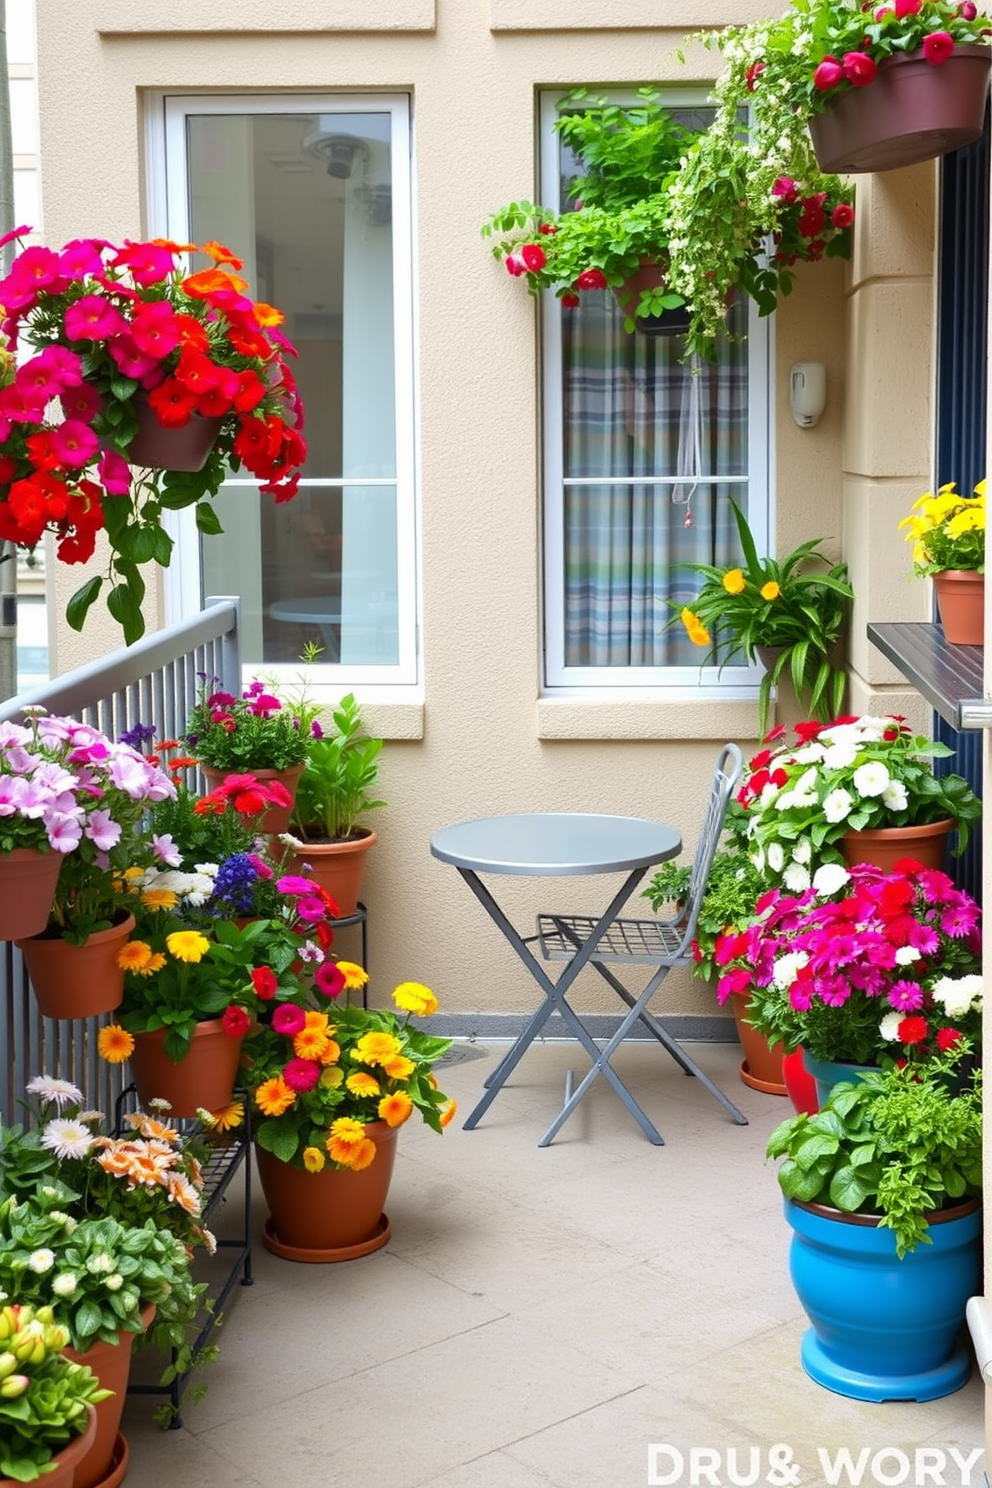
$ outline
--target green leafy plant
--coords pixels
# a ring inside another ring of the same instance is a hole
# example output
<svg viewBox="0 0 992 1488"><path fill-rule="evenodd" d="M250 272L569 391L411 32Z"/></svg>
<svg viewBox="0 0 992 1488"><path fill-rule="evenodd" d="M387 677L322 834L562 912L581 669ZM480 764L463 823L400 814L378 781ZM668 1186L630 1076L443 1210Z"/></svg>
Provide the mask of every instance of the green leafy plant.
<svg viewBox="0 0 992 1488"><path fill-rule="evenodd" d="M800 893L810 885L812 869L845 862L840 840L849 831L931 823L951 818L957 825L956 855L965 851L971 824L981 818L981 803L966 780L958 774L934 775L932 761L954 754L947 745L913 733L900 716L844 716L826 727L815 720L795 726L798 744L787 741L784 726L772 732L766 747L751 760L737 798L742 810L733 816L732 827L768 883L783 883L788 890Z"/></svg>
<svg viewBox="0 0 992 1488"><path fill-rule="evenodd" d="M90 1369L67 1359L61 1351L69 1345L69 1330L56 1322L53 1309L16 1303L0 1309L0 1476L20 1482L32 1482L53 1470L56 1455L88 1429L89 1408L114 1393L101 1387Z"/></svg>
<svg viewBox="0 0 992 1488"><path fill-rule="evenodd" d="M291 825L292 834L303 841L319 839L345 840L359 834L358 818L368 811L382 807L386 803L371 794L378 779L378 761L384 741L366 736L360 708L353 694L348 693L332 711L334 732L327 731L309 742L304 769L299 781Z"/></svg>
<svg viewBox="0 0 992 1488"><path fill-rule="evenodd" d="M701 905L693 950L693 974L708 982L716 980L719 969L713 955L718 938L729 931L742 929L755 918L755 905L766 888L763 879L741 846L731 839L716 852ZM657 913L666 904L680 904L688 893L691 870L690 866L667 863L653 876L643 893Z"/></svg>
<svg viewBox="0 0 992 1488"><path fill-rule="evenodd" d="M686 605L674 600L666 602L675 613L670 624L680 619L693 643L709 649L702 665L718 662L721 668L740 654L752 661L759 659L759 650L766 647L778 653L766 670L759 687L759 735L765 733L771 690L785 671L791 677L797 697L810 717L824 704L833 713L839 712L847 679L844 667L834 660L834 650L849 614L853 595L844 563L833 564L819 551L820 538L802 543L782 559L760 558L745 515L731 498L744 564L726 569L707 564L683 563L676 566L701 576L702 585L697 596Z"/></svg>
<svg viewBox="0 0 992 1488"><path fill-rule="evenodd" d="M570 185L571 207L556 215L528 201L516 201L492 214L482 229L483 236L496 239L491 250L511 275L523 278L532 294L550 288L567 308L576 306L583 291L621 287L646 261L660 267L659 282L625 303L625 329L632 333L638 319L680 306L684 300L664 283L668 238L668 202L666 188L695 132L678 122L657 89L641 88L637 105L617 105L579 88L562 99L554 129L579 158L581 173Z"/></svg>
<svg viewBox="0 0 992 1488"><path fill-rule="evenodd" d="M844 1083L834 1086L827 1104L814 1116L800 1114L776 1127L768 1141L767 1157L784 1159L777 1176L784 1195L796 1201L824 1203L845 1213L879 1214L879 1226L892 1229L900 1258L927 1240L930 1214L979 1194L982 1188L981 1070L962 1082L953 1056L928 1066L909 1066L864 1074L856 1084Z"/></svg>
<svg viewBox="0 0 992 1488"><path fill-rule="evenodd" d="M983 478L975 487L973 497L965 497L957 492L955 481L941 486L936 496L928 491L914 503L911 514L898 525L909 528L905 540L913 542L914 572L920 577L951 570L984 573L985 556L986 482Z"/></svg>
<svg viewBox="0 0 992 1488"><path fill-rule="evenodd" d="M201 679L198 698L188 717L184 742L197 761L213 769L234 773L266 769L285 770L302 763L307 757L310 744L321 733L317 719L322 708L302 695L291 702L285 702L261 680L255 678L239 697L220 688L217 677Z"/></svg>

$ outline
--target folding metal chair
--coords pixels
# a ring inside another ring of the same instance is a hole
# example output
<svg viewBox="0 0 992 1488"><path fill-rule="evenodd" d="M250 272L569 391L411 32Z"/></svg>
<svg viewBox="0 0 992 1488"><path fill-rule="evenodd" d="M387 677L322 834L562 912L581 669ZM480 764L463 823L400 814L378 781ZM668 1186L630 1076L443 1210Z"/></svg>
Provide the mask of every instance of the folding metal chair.
<svg viewBox="0 0 992 1488"><path fill-rule="evenodd" d="M696 1077L740 1126L748 1120L647 1008L669 971L692 964L692 942L714 855L722 832L730 797L743 772L743 757L737 744L728 743L720 751L695 855L687 898L672 919L617 919L601 938L589 962L630 1009L579 1086L572 1093L539 1145L548 1145L637 1022L641 1022L687 1074ZM592 916L542 913L537 916L537 941L546 960L570 960L597 923ZM641 994L634 996L607 967L622 964L654 966L654 972Z"/></svg>

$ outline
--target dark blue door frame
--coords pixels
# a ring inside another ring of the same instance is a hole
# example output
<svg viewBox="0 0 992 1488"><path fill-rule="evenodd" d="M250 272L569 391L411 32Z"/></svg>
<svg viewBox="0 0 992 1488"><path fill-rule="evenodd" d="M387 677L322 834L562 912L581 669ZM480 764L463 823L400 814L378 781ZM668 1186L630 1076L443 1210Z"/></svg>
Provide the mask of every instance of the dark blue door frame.
<svg viewBox="0 0 992 1488"><path fill-rule="evenodd" d="M986 472L987 326L989 247L989 185L990 133L988 113L983 139L942 159L939 228L938 328L936 423L937 484L956 481L958 490L968 494ZM979 795L982 791L982 735L980 731L957 732L935 714L934 735L955 750L953 759L937 762L937 773L955 771L965 776ZM981 832L974 832L966 854L948 863L958 885L980 900L982 895Z"/></svg>

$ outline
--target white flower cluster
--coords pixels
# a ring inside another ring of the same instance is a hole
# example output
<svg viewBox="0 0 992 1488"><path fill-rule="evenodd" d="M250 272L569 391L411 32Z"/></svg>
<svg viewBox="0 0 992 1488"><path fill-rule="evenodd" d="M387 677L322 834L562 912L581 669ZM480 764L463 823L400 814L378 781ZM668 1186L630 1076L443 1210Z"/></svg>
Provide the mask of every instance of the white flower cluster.
<svg viewBox="0 0 992 1488"><path fill-rule="evenodd" d="M179 900L189 907L202 907L213 895L218 868L218 863L205 862L195 864L193 873L174 869L160 870L153 867L145 872L139 884L139 891L162 890L175 894Z"/></svg>
<svg viewBox="0 0 992 1488"><path fill-rule="evenodd" d="M943 1007L948 1018L953 1019L962 1017L970 1011L981 1012L983 1003L983 980L981 975L975 974L958 978L944 977L939 978L930 989L933 999Z"/></svg>

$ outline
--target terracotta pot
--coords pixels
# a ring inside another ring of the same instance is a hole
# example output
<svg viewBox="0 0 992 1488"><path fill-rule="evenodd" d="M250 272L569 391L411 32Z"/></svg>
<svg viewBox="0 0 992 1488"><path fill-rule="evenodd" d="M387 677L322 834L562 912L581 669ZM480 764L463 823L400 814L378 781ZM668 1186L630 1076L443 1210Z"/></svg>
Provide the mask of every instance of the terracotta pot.
<svg viewBox="0 0 992 1488"><path fill-rule="evenodd" d="M138 418L138 429L126 453L129 463L147 468L188 472L198 472L203 468L220 432L224 419L220 417L206 417L194 412L187 424L180 428L170 428L162 425L145 395L139 390L132 399L132 406Z"/></svg>
<svg viewBox="0 0 992 1488"><path fill-rule="evenodd" d="M383 1209L393 1170L398 1132L383 1121L367 1124L366 1133L376 1144L377 1152L372 1164L358 1172L327 1167L316 1175L290 1166L256 1144L255 1151L260 1183L271 1214L262 1237L267 1248L283 1258L314 1263L350 1260L380 1249L390 1239L390 1226Z"/></svg>
<svg viewBox="0 0 992 1488"><path fill-rule="evenodd" d="M195 1115L198 1108L215 1111L230 1103L239 1065L242 1037L231 1037L224 1032L222 1019L215 1019L197 1023L188 1054L177 1063L165 1051L166 1030L135 1033L135 1048L130 1057L130 1070L141 1104L147 1108L153 1097L169 1100L171 1117L186 1117Z"/></svg>
<svg viewBox="0 0 992 1488"><path fill-rule="evenodd" d="M344 917L355 913L360 895L366 867L368 853L377 841L376 832L362 828L363 835L347 841L306 841L299 851L291 850L284 861L287 873L308 875L321 885L335 901L340 916Z"/></svg>
<svg viewBox="0 0 992 1488"><path fill-rule="evenodd" d="M283 770L269 769L248 769L244 771L220 770L204 765L200 768L210 791L216 790L230 774L250 773L261 784L278 783L286 789L290 797L290 802L286 807L270 805L255 818L244 818L254 830L276 836L288 831L299 779L305 766L301 763Z"/></svg>
<svg viewBox="0 0 992 1488"><path fill-rule="evenodd" d="M46 1017L56 1019L84 1018L111 1011L119 1006L123 997L125 973L117 964L118 953L136 926L136 919L130 912L122 922L104 930L95 932L81 945L70 943L58 935L44 935L15 941L22 953L39 1008Z"/></svg>
<svg viewBox="0 0 992 1488"><path fill-rule="evenodd" d="M119 1332L115 1344L96 1342L82 1354L68 1347L63 1351L68 1358L91 1369L102 1387L115 1391L113 1395L95 1405L96 1429L92 1445L76 1467L73 1488L96 1488L97 1483L109 1488L109 1480L116 1466L126 1465L127 1445L118 1433L130 1374L133 1345L140 1333ZM156 1314L154 1304L142 1310L141 1320L145 1332ZM123 1441L123 1452L119 1445Z"/></svg>
<svg viewBox="0 0 992 1488"><path fill-rule="evenodd" d="M939 617L943 628L945 640L951 644L980 646L984 644L984 619L985 585L984 574L963 570L946 570L933 575L933 580Z"/></svg>
<svg viewBox="0 0 992 1488"><path fill-rule="evenodd" d="M847 864L868 863L890 873L895 863L903 858L914 859L924 867L942 869L946 851L948 834L956 828L954 820L950 818L940 821L921 825L848 831L839 841Z"/></svg>
<svg viewBox="0 0 992 1488"><path fill-rule="evenodd" d="M633 318L643 290L663 287L666 283L666 278L662 265L652 260L643 260L638 270L624 281L623 285L613 291L614 296L625 315ZM636 331L651 335L668 335L685 334L690 327L691 313L687 304L671 309L666 309L659 314L636 318Z"/></svg>
<svg viewBox="0 0 992 1488"><path fill-rule="evenodd" d="M764 1093L785 1096L787 1091L782 1072L783 1051L781 1041L770 1046L764 1035L745 1021L748 1008L748 996L744 993L732 994L731 1000L738 1034L745 1057L740 1067L741 1080L749 1087Z"/></svg>
<svg viewBox="0 0 992 1488"><path fill-rule="evenodd" d="M0 855L0 940L11 940L39 934L46 928L54 899L58 878L62 863L62 854L54 851L44 852L31 848L18 848Z"/></svg>
<svg viewBox="0 0 992 1488"><path fill-rule="evenodd" d="M96 1435L96 1408L91 1405L86 1407L89 1419L87 1428L81 1435L76 1437L52 1459L55 1466L37 1481L45 1484L47 1488L74 1488L74 1479L77 1466L89 1450ZM23 1484L18 1480L0 1477L0 1488L23 1488Z"/></svg>
<svg viewBox="0 0 992 1488"><path fill-rule="evenodd" d="M990 47L959 45L941 65L928 64L921 51L888 57L880 64L875 79L866 87L844 91L831 99L825 112L809 118L809 129L819 167L827 173L879 172L915 164L952 151L981 138L990 74Z"/></svg>

